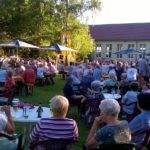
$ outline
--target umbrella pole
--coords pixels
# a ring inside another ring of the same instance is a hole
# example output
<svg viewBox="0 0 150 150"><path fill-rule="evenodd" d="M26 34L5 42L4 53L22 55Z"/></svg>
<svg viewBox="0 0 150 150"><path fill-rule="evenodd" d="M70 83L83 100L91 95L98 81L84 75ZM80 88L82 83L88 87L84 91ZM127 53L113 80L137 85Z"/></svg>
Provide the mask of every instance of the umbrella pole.
<svg viewBox="0 0 150 150"><path fill-rule="evenodd" d="M17 63L18 61L18 46L17 48Z"/></svg>

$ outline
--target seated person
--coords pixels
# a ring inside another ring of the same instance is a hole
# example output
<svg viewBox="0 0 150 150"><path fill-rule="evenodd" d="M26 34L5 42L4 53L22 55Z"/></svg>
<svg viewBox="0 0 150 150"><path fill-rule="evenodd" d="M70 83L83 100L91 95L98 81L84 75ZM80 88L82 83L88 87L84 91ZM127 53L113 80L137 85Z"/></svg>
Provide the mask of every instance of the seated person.
<svg viewBox="0 0 150 150"><path fill-rule="evenodd" d="M87 138L86 143L89 149L90 148L95 148L98 146L96 145L105 144L125 143L129 143L131 138L130 133L128 126L128 122L123 120L124 121L119 121L118 118L118 116L120 112L120 106L118 102L116 100L112 99L104 99L106 100L102 100L100 105L99 107L101 111L100 116L96 117L95 119L92 127ZM102 127L101 127L104 123L107 124Z"/></svg>
<svg viewBox="0 0 150 150"><path fill-rule="evenodd" d="M5 112L5 116L4 114L0 114L0 132L5 132L9 134L13 134L15 130L15 128L12 118L10 110L10 107L6 106L2 106L1 108L2 109L0 110Z"/></svg>
<svg viewBox="0 0 150 150"><path fill-rule="evenodd" d="M104 81L104 85L103 86L104 91L106 91L106 93L111 93L112 88L113 89L117 90L118 87L116 86L118 86L117 79L116 75L112 73L113 74L109 74L109 79L107 79Z"/></svg>
<svg viewBox="0 0 150 150"><path fill-rule="evenodd" d="M36 125L32 131L30 135L30 142L31 144L39 141L43 141L51 139L70 139L76 141L78 138L78 128L76 123L75 120L67 118L66 117L69 105L69 103L67 99L64 97L59 95L54 97L50 100L51 104L51 108L50 106L52 116L47 118L42 118Z"/></svg>
<svg viewBox="0 0 150 150"><path fill-rule="evenodd" d="M86 99L86 97L82 95L75 95L72 85L73 83L73 79L70 77L69 76L66 80L66 83L64 87L63 86L63 90L65 97L67 97L69 101L69 102L73 104L78 103L78 100L81 100L79 101L84 102Z"/></svg>
<svg viewBox="0 0 150 150"><path fill-rule="evenodd" d="M142 112L134 118L129 124L129 125L131 132L132 138L131 142L136 144L139 149L140 149L144 140L146 133L146 131L149 127L150 129L150 93L141 93L137 96L138 102L137 100L138 104L137 105L139 109Z"/></svg>
<svg viewBox="0 0 150 150"><path fill-rule="evenodd" d="M105 99L103 93L102 94L101 82L98 80L96 80L92 82L91 85L91 89L88 89L88 91L86 95L87 98L85 110L85 123L91 124L94 120L94 119L97 115L98 117L100 112L99 108L99 105L101 101L101 100Z"/></svg>
<svg viewBox="0 0 150 150"><path fill-rule="evenodd" d="M102 92L101 82L98 80L96 80L92 82L91 85L91 89L88 89L87 96L86 94L87 98L93 99L97 99L102 100L104 99L104 96Z"/></svg>
<svg viewBox="0 0 150 150"><path fill-rule="evenodd" d="M6 92L11 90L15 85L15 82L13 78L12 77L13 73L12 75L12 71L7 71L7 76L6 81L3 87L0 88L0 93L6 93Z"/></svg>
<svg viewBox="0 0 150 150"><path fill-rule="evenodd" d="M76 95L74 89L73 91L72 83L73 85L73 81L71 77L69 77L66 79L66 83L64 87L63 88L63 92L65 97L68 98L70 104L77 105L78 107L78 114L81 116L85 114L85 107L86 97L83 95Z"/></svg>
<svg viewBox="0 0 150 150"><path fill-rule="evenodd" d="M130 115L134 115L134 113L136 113L137 108L136 104L137 106L137 95L139 94L138 90L139 88L139 84L136 82L132 82L130 86L130 90L124 95L121 101L122 107L123 112Z"/></svg>

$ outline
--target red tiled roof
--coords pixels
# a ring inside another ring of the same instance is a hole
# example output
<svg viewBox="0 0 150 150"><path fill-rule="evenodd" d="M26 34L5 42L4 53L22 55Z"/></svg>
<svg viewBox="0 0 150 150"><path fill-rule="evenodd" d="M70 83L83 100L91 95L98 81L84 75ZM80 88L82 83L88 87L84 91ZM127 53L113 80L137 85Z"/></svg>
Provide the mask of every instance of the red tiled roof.
<svg viewBox="0 0 150 150"><path fill-rule="evenodd" d="M97 41L128 41L135 40L137 41L142 40L140 41L146 40L150 40L150 23L131 23L127 24L114 24L96 25L91 25L89 26L91 37Z"/></svg>

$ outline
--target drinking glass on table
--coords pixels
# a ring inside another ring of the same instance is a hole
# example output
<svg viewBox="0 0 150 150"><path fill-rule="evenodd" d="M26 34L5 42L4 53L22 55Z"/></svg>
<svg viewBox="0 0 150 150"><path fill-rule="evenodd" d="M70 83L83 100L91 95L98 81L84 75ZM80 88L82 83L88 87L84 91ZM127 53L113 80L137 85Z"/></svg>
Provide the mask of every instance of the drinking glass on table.
<svg viewBox="0 0 150 150"><path fill-rule="evenodd" d="M23 114L24 118L28 118L30 113L32 112L29 112L30 108L30 104L26 103L25 104L23 110Z"/></svg>
<svg viewBox="0 0 150 150"><path fill-rule="evenodd" d="M115 93L116 93L114 88L112 88L111 93L113 96L114 99L115 97Z"/></svg>
<svg viewBox="0 0 150 150"><path fill-rule="evenodd" d="M13 99L12 103L13 111L16 112L18 111L19 99Z"/></svg>

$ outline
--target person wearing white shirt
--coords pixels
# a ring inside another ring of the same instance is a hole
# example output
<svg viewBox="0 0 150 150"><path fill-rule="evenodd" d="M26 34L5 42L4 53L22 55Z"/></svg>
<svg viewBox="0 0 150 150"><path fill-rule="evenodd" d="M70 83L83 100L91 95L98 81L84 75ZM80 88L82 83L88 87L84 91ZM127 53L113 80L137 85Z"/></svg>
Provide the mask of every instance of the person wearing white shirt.
<svg viewBox="0 0 150 150"><path fill-rule="evenodd" d="M127 69L127 80L132 81L136 81L137 79L138 72L134 65L133 65Z"/></svg>

